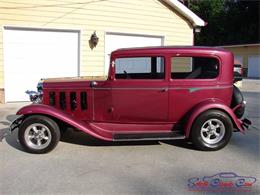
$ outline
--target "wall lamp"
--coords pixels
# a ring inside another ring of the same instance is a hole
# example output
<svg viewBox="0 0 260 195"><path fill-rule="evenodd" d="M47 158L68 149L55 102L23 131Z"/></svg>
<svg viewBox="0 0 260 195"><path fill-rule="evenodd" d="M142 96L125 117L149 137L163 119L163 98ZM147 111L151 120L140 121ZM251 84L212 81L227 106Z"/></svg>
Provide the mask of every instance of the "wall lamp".
<svg viewBox="0 0 260 195"><path fill-rule="evenodd" d="M95 48L97 45L99 41L99 37L97 37L96 32L95 30L94 32L91 36L89 41L89 45L91 49Z"/></svg>

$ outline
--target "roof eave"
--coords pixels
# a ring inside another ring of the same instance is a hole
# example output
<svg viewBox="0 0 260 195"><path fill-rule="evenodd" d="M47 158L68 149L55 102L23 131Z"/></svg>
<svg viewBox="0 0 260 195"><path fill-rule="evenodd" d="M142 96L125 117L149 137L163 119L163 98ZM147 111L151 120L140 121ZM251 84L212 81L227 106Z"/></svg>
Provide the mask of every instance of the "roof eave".
<svg viewBox="0 0 260 195"><path fill-rule="evenodd" d="M162 0L165 2L169 5L174 9L179 12L192 23L193 27L201 27L206 26L206 22L199 17L184 5L180 2L177 0Z"/></svg>

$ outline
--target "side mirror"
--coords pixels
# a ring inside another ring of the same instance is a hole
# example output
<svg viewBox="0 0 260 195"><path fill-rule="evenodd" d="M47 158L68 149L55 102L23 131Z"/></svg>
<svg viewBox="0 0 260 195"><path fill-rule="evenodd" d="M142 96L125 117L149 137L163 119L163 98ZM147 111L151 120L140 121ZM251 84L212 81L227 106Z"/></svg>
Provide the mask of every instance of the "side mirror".
<svg viewBox="0 0 260 195"><path fill-rule="evenodd" d="M110 65L109 74L109 80L114 80L115 78L114 74L115 76L115 61L113 60Z"/></svg>

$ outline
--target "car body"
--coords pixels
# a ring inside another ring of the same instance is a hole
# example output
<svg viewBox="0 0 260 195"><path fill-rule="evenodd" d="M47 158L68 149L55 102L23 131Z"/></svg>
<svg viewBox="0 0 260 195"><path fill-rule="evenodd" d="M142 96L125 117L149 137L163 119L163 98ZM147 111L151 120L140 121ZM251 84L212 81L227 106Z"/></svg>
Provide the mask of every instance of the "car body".
<svg viewBox="0 0 260 195"><path fill-rule="evenodd" d="M164 140L169 139L191 139L201 150L216 150L225 146L230 138L233 130L244 132L250 123L247 119L238 118L235 111L246 103L240 100L232 106L233 98L233 73L234 63L233 54L222 49L202 47L153 47L151 48L137 48L116 50L111 55L109 74L107 78L91 77L44 79L38 84L39 94L32 97L37 103L21 108L16 114L23 116L14 122L11 129L19 126L20 143L30 152L43 153L53 149L56 142L51 148L40 149L36 146L47 142L47 135L53 135L59 139L61 128L57 125L61 122L69 125L99 139L110 141Z"/></svg>

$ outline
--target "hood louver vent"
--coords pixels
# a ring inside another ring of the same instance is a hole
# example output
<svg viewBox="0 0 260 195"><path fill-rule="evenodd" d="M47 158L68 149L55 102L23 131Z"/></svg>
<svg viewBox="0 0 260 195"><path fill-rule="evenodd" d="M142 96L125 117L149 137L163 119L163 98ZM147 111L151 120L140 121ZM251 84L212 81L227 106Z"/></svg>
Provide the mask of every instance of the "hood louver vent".
<svg viewBox="0 0 260 195"><path fill-rule="evenodd" d="M73 91L69 92L65 92L63 91L59 92L51 91L47 94L49 94L49 105L57 107L63 110L68 110L73 112L78 110L81 109L81 111L85 111L88 109L87 100L87 92L84 91L78 92ZM69 105L66 104L70 103L69 104Z"/></svg>

